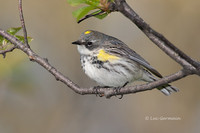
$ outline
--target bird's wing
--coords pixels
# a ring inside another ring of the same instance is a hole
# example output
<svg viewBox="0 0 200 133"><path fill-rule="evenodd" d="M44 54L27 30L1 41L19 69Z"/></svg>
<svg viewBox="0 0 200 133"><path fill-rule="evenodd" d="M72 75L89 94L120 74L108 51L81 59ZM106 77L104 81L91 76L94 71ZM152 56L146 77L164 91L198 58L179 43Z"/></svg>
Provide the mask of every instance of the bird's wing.
<svg viewBox="0 0 200 133"><path fill-rule="evenodd" d="M110 45L104 50L111 54L121 57L122 55L125 58L127 58L138 63L155 75L161 78L162 78L162 75L155 69L151 66L150 65L147 61L134 51L127 46L127 45L123 43L123 45L113 44L112 46ZM116 42L111 42L114 43Z"/></svg>

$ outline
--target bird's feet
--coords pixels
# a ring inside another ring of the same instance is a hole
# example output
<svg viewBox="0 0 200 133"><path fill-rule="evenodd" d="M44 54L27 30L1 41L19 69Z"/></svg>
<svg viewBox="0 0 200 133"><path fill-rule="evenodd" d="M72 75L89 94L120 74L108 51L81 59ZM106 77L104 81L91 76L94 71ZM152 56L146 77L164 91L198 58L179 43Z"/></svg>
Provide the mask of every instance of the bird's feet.
<svg viewBox="0 0 200 133"><path fill-rule="evenodd" d="M115 95L115 97L119 98L117 99L122 99L123 98L123 94L119 95L121 96L119 97L116 95L120 92L121 88L124 88L122 87L114 87Z"/></svg>
<svg viewBox="0 0 200 133"><path fill-rule="evenodd" d="M122 99L123 98L123 94L120 95L120 97L117 97L117 94L120 92L121 88L125 87L129 82L126 82L123 86L119 87L114 87L115 91L115 95L118 99Z"/></svg>
<svg viewBox="0 0 200 133"><path fill-rule="evenodd" d="M117 94L120 92L121 88L125 87L128 83L127 81L123 86L119 87L115 87L105 86L94 86L93 88L95 91L96 96L102 97L105 95L100 93L100 88L113 88L115 92L115 96L120 99L124 98L123 97L123 94L120 95L120 97L117 97Z"/></svg>
<svg viewBox="0 0 200 133"><path fill-rule="evenodd" d="M103 97L104 95L105 94L100 94L99 92L101 87L102 88L111 88L107 86L94 86L93 88L95 91L96 96Z"/></svg>

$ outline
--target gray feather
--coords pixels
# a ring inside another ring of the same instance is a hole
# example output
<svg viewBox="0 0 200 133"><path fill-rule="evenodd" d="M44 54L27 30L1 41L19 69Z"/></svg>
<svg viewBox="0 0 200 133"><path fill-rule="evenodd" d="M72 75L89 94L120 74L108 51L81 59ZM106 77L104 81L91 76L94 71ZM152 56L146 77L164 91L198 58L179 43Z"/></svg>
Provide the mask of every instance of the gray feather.
<svg viewBox="0 0 200 133"><path fill-rule="evenodd" d="M127 46L126 44L119 40L115 38L113 40L113 38L111 39L107 39L110 41L104 42L108 44L109 44L107 48L105 50L109 52L107 53L111 53L117 56L122 56L126 58L136 62L141 65L145 68L147 69L155 75L161 78L162 78L162 75L155 69L151 66L150 65L147 61L134 51ZM112 44L112 48L111 46ZM104 47L105 49L105 46Z"/></svg>

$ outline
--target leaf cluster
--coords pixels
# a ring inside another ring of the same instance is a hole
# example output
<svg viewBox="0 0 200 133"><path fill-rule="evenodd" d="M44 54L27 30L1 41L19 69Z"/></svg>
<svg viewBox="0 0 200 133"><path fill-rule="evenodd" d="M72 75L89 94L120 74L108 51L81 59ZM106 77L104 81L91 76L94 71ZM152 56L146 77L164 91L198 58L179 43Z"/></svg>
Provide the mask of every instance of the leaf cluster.
<svg viewBox="0 0 200 133"><path fill-rule="evenodd" d="M24 36L16 35L16 33L17 33L23 28L21 27L12 27L14 28L10 28L7 30L7 34L8 32L11 36L12 35L18 39L18 40L23 42L24 44L24 39L25 41ZM0 37L0 50L4 50L8 48L11 44L8 40L1 36ZM26 37L28 38L28 42L31 42L33 39L30 37Z"/></svg>
<svg viewBox="0 0 200 133"><path fill-rule="evenodd" d="M95 16L97 18L102 19L106 17L110 12L108 6L109 8L110 3L114 1L112 0L68 0L68 3L72 6L77 6L81 4L85 4L88 6L84 6L78 9L72 13L75 18L76 18L77 22L78 22L83 18L88 15L89 12L94 11L88 16Z"/></svg>

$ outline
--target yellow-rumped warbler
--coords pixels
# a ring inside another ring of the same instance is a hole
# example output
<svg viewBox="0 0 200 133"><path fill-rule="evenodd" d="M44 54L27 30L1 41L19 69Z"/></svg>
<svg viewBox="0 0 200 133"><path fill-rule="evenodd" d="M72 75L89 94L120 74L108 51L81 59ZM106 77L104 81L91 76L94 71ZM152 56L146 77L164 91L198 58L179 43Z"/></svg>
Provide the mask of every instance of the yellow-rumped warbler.
<svg viewBox="0 0 200 133"><path fill-rule="evenodd" d="M81 56L81 62L82 68L86 74L92 79L102 86L113 87L122 87L131 82L139 80L150 82L157 80L156 76L162 79L162 75L150 65L150 64L134 51L131 49L124 43L116 38L107 35L96 31L91 30L87 30L81 34L80 39L71 44L76 44L79 52ZM178 89L168 84L157 88L166 95L170 95L172 91L177 93Z"/></svg>

